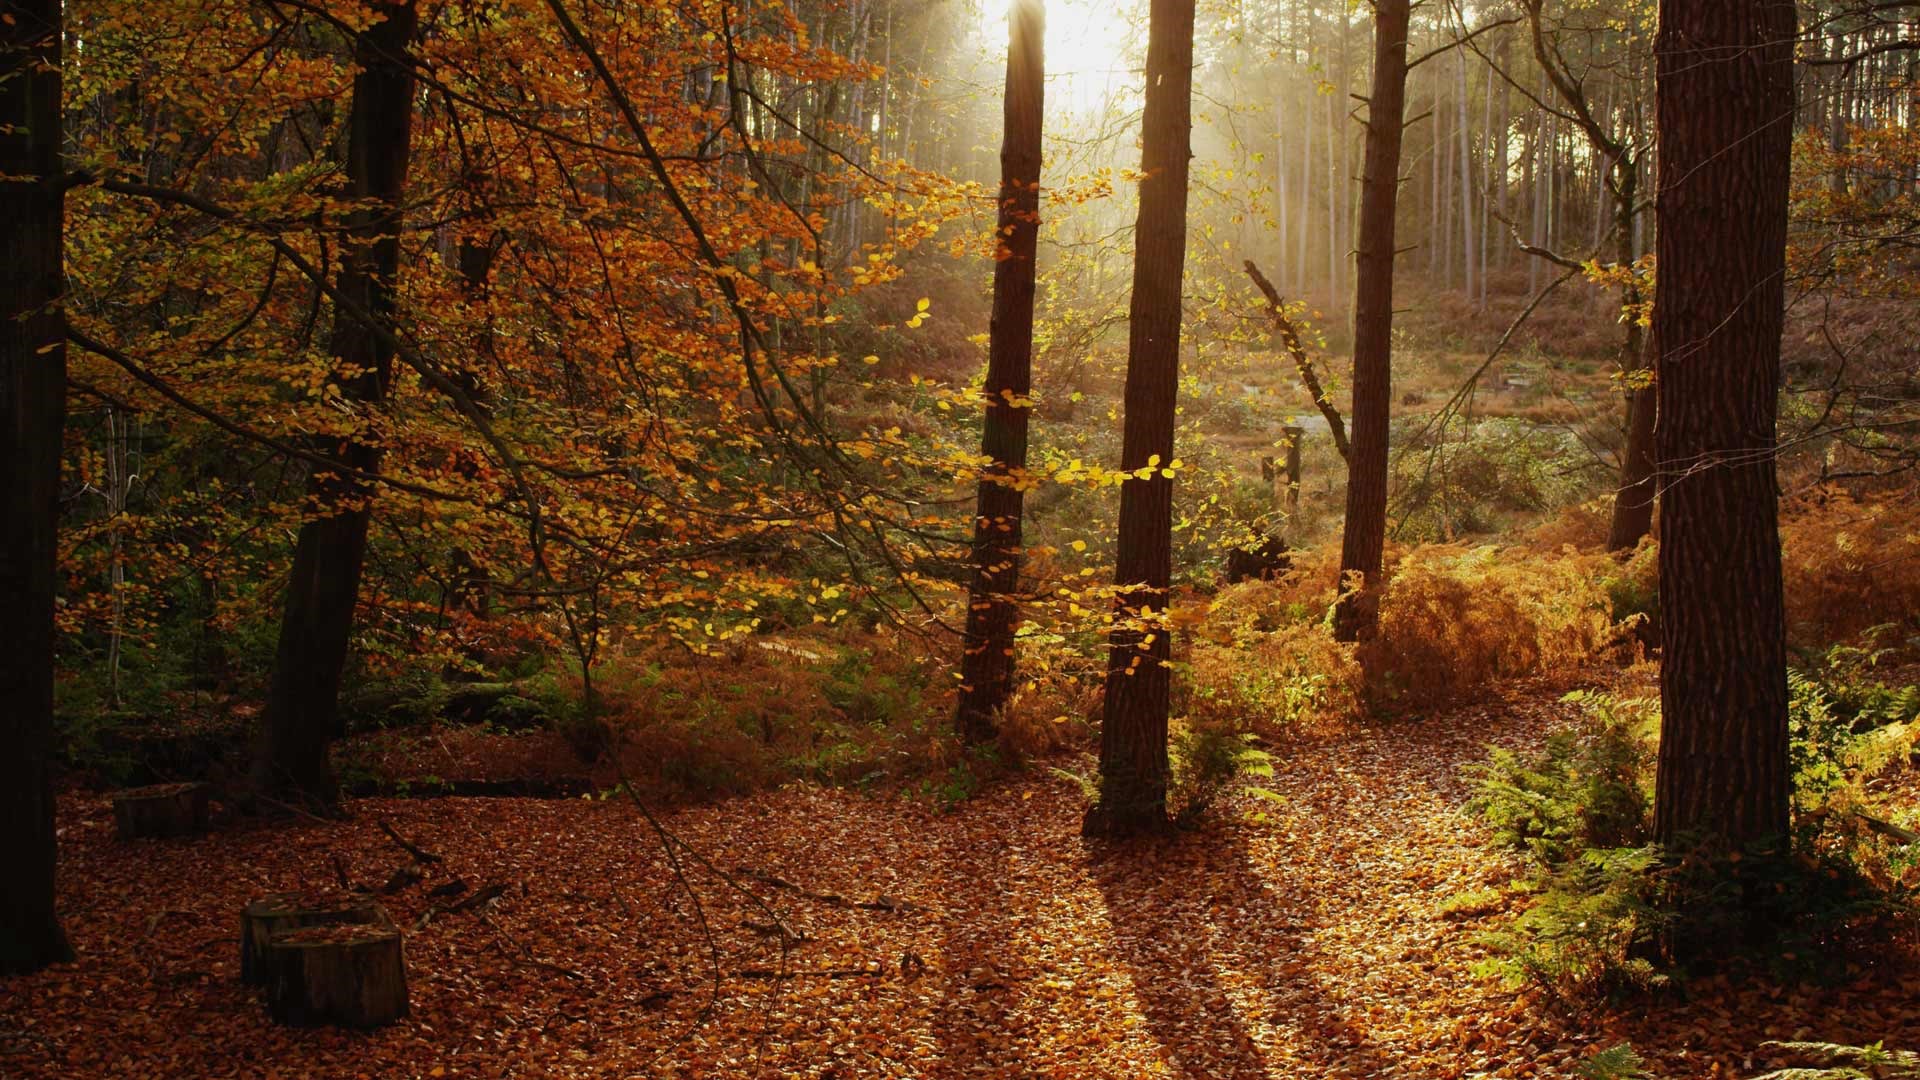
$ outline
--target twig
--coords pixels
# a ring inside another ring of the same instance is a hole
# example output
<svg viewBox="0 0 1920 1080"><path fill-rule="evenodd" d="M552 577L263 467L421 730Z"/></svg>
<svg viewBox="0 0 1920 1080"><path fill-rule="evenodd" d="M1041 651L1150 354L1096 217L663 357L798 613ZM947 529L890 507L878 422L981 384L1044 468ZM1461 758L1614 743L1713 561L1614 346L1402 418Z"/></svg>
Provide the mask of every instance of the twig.
<svg viewBox="0 0 1920 1080"><path fill-rule="evenodd" d="M406 838L385 819L381 819L378 824L381 830L417 862L423 864L435 864L442 861L442 856L426 850Z"/></svg>
<svg viewBox="0 0 1920 1080"><path fill-rule="evenodd" d="M576 981L585 981L585 976L581 972L533 956L529 947L522 942L514 941L521 951L522 956L515 956L507 947L507 943L512 939L483 912L479 918L495 933L495 942L504 957L514 964L548 971Z"/></svg>

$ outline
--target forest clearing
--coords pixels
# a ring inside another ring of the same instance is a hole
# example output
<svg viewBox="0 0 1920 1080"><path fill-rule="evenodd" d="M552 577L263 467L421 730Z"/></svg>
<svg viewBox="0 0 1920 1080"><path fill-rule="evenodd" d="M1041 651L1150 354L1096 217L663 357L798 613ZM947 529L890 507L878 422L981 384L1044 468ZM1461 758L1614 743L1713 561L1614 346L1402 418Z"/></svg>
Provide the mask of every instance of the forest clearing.
<svg viewBox="0 0 1920 1080"><path fill-rule="evenodd" d="M1920 10L1914 0L1448 0L0 0L0 1078L1026 1077L1896 1080L1920 1074Z"/></svg>

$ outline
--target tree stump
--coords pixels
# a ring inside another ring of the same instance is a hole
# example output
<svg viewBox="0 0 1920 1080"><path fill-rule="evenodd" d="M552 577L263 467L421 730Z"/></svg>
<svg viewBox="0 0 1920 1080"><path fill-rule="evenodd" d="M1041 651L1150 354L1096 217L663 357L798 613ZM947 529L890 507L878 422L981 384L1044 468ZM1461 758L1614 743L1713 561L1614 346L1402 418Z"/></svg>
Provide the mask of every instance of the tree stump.
<svg viewBox="0 0 1920 1080"><path fill-rule="evenodd" d="M114 803L118 837L124 840L148 837L179 836L205 832L209 816L209 786L203 783L174 783L126 790L115 794Z"/></svg>
<svg viewBox="0 0 1920 1080"><path fill-rule="evenodd" d="M286 931L275 936L268 946L270 972L266 997L271 1015L279 1023L297 1025L331 1024L359 1028L374 1028L404 1017L409 1010L401 932L390 925L370 926L335 924Z"/></svg>
<svg viewBox="0 0 1920 1080"><path fill-rule="evenodd" d="M380 905L366 897L344 892L318 892L307 894L277 894L251 902L243 909L241 936L241 980L246 984L265 985L270 981L272 957L268 952L273 938L291 931L318 926L344 925L386 927L391 923Z"/></svg>

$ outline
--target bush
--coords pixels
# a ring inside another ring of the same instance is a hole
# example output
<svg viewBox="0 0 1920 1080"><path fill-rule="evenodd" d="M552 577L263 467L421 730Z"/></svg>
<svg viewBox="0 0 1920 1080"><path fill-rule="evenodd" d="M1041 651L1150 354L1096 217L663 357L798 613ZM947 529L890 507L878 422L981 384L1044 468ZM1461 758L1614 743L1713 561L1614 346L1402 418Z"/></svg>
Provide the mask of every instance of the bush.
<svg viewBox="0 0 1920 1080"><path fill-rule="evenodd" d="M1703 848L1663 849L1649 844L1658 704L1650 699L1617 700L1605 695L1569 695L1585 712L1580 724L1527 756L1496 748L1486 762L1466 770L1476 793L1470 805L1492 829L1493 843L1524 851L1531 865L1521 887L1537 897L1511 924L1483 938L1496 954L1478 970L1560 993L1613 993L1659 985L1692 960L1763 962L1784 973L1820 971L1847 957L1851 947L1881 939L1891 926L1912 916L1911 863L1887 848L1902 832L1863 814L1865 780L1887 757L1862 745L1884 739L1887 729L1855 735L1836 717L1827 688L1816 679L1796 673L1789 717L1797 826L1786 851L1720 853ZM1911 849L1910 834L1892 847Z"/></svg>
<svg viewBox="0 0 1920 1080"><path fill-rule="evenodd" d="M1618 701L1608 696L1575 692L1563 699L1583 706L1583 719L1575 730L1550 735L1541 751L1524 758L1512 750L1494 748L1487 762L1467 767L1466 776L1476 792L1469 805L1491 827L1495 844L1524 850L1545 867L1559 867L1589 849L1640 846L1646 842L1652 798L1651 775L1658 721L1658 702L1643 697Z"/></svg>
<svg viewBox="0 0 1920 1080"><path fill-rule="evenodd" d="M1397 560L1381 599L1378 635L1360 653L1375 704L1421 707L1463 699L1500 679L1552 671L1571 671L1618 654L1625 638L1610 616L1612 605L1600 577L1613 563L1604 556L1562 552L1557 558L1519 557L1493 549L1433 545L1410 550Z"/></svg>
<svg viewBox="0 0 1920 1080"><path fill-rule="evenodd" d="M1891 624L1904 628L1890 644L1903 644L1897 638L1920 636L1920 539L1907 499L1860 500L1822 495L1819 502L1792 507L1782 520L1783 570L1790 640L1801 643L1825 643L1853 640L1876 625Z"/></svg>
<svg viewBox="0 0 1920 1080"><path fill-rule="evenodd" d="M1170 815L1176 824L1190 826L1197 823L1217 801L1251 778L1271 778L1274 773L1270 755L1256 746L1256 736L1218 724L1184 722L1173 725L1169 748L1171 769L1167 802Z"/></svg>

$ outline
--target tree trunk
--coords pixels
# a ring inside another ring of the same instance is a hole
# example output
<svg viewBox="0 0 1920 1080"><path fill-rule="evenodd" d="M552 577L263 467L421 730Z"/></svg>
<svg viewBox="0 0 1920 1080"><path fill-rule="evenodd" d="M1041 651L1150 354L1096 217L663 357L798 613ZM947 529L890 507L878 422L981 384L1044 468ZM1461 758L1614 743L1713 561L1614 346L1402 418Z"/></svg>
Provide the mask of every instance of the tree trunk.
<svg viewBox="0 0 1920 1080"><path fill-rule="evenodd" d="M55 836L52 785L54 622L61 457L65 402L63 199L54 182L61 172L61 6L58 0L0 0L0 597L0 738L0 936L0 976L33 971L73 956L55 914Z"/></svg>
<svg viewBox="0 0 1920 1080"><path fill-rule="evenodd" d="M1016 0L1009 12L1010 38L1006 77L999 222L1000 250L995 272L981 453L990 461L979 480L972 554L974 571L967 614L957 726L965 741L979 744L995 734L995 714L1010 698L1015 673L1014 640L1022 550L1022 521L1031 385L1032 338L1042 149L1044 16L1041 0Z"/></svg>
<svg viewBox="0 0 1920 1080"><path fill-rule="evenodd" d="M1378 609L1373 601L1382 564L1386 515L1391 384L1391 341L1398 186L1403 130L1409 0L1375 0L1375 67L1368 101L1356 286L1352 419L1346 511L1342 548L1342 584L1335 616L1336 638L1351 642L1371 632ZM1359 573L1361 589L1348 589L1348 575Z"/></svg>
<svg viewBox="0 0 1920 1080"><path fill-rule="evenodd" d="M401 932L386 926L331 925L289 931L274 938L267 948L272 958L266 992L270 1013L277 1022L293 1025L330 1024L361 1029L375 1028L407 1016L409 1008Z"/></svg>
<svg viewBox="0 0 1920 1080"><path fill-rule="evenodd" d="M1122 483L1115 578L1116 598L1102 726L1100 799L1083 822L1086 835L1122 836L1165 827L1170 693L1170 644L1163 618L1171 575L1172 477L1190 146L1190 101L1193 61L1194 0L1152 0L1147 58L1141 190L1130 310L1129 359L1125 388L1122 469L1138 473Z"/></svg>
<svg viewBox="0 0 1920 1080"><path fill-rule="evenodd" d="M266 985L272 978L272 957L269 947L274 938L287 932L308 927L334 925L382 925L387 921L384 909L376 902L364 896L341 892L306 894L274 894L249 903L242 910L240 972L241 982L251 985Z"/></svg>
<svg viewBox="0 0 1920 1080"><path fill-rule="evenodd" d="M209 819L210 787L205 783L187 782L165 784L117 792L113 798L116 822L116 835L123 840L156 837L172 837L190 835L206 831Z"/></svg>
<svg viewBox="0 0 1920 1080"><path fill-rule="evenodd" d="M338 802L337 785L328 760L328 744L338 732L338 692L347 656L367 541L371 488L348 473L319 469L310 478L308 494L320 516L301 527L290 574L255 780L258 787L329 808ZM392 315L400 252L401 199L410 153L413 77L405 55L414 38L418 16L410 1L378 5L383 17L357 35L355 56L362 70L355 79L347 170L353 196L369 202L349 218L350 253L343 259L337 289L377 319L386 320ZM335 310L331 347L337 362L342 404L366 417L377 412L388 391L394 351L370 328L343 310ZM381 451L376 441L350 436L325 449L344 469L368 475L379 470Z"/></svg>
<svg viewBox="0 0 1920 1080"><path fill-rule="evenodd" d="M1633 550L1650 531L1657 492L1654 459L1657 396L1652 385L1635 386L1656 365L1647 353L1653 340L1645 334L1631 333L1627 348L1634 351L1634 360L1625 368L1628 384L1626 407L1628 422L1620 476L1610 520L1607 551L1624 552Z"/></svg>
<svg viewBox="0 0 1920 1080"><path fill-rule="evenodd" d="M1627 432L1622 454L1620 478L1612 512L1607 545L1609 551L1629 551L1636 547L1650 529L1656 494L1653 444L1658 403L1652 387L1643 383L1654 364L1646 352L1648 342L1635 316L1627 320L1622 364L1626 385ZM1618 261L1624 266L1632 266L1638 255L1636 234L1638 161L1630 155L1615 160L1615 238ZM1638 305L1641 295L1631 283L1624 289L1623 306Z"/></svg>
<svg viewBox="0 0 1920 1080"><path fill-rule="evenodd" d="M1723 850L1782 838L1789 827L1787 695L1780 545L1777 527L1775 448L1793 104L1792 56L1797 17L1792 0L1661 0L1656 46L1659 164L1655 325L1658 413L1656 445L1663 481L1658 584L1663 619L1662 722L1656 793L1655 834L1663 844L1704 843Z"/></svg>

